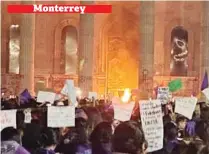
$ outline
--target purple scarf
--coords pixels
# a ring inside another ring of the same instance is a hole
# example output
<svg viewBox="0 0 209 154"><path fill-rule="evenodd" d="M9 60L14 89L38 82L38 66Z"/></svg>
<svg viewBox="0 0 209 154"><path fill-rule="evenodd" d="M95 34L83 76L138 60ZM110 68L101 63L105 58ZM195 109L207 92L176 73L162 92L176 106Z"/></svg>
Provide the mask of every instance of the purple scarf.
<svg viewBox="0 0 209 154"><path fill-rule="evenodd" d="M30 102L29 101L32 97L29 92L28 89L25 89L20 95L20 102L23 104Z"/></svg>

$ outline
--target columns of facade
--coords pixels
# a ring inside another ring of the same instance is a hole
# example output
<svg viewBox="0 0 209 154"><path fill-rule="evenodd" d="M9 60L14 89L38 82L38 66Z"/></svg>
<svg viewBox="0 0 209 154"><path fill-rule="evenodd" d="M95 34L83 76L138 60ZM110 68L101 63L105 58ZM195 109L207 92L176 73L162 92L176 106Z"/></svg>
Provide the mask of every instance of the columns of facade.
<svg viewBox="0 0 209 154"><path fill-rule="evenodd" d="M155 2L153 1L141 1L140 4L140 29L140 49L139 54L140 52L139 59L139 88L143 90L144 90L145 86L147 88L152 88L152 82L154 71L153 72L154 66L154 25L155 27L154 20L154 8ZM151 80L151 84L150 86L150 82Z"/></svg>
<svg viewBox="0 0 209 154"><path fill-rule="evenodd" d="M201 60L202 58L201 63L201 77L199 78L202 78L204 74L204 73L206 70L209 74L209 10L208 12L209 8L209 3L208 1L204 1L206 2L203 2L203 10L202 27L202 53Z"/></svg>
<svg viewBox="0 0 209 154"><path fill-rule="evenodd" d="M88 92L92 91L93 87L93 55L94 29L94 15L92 14L81 14L80 17L80 21L79 40L79 66L80 64L79 71L79 87L80 87L82 91L84 96L87 96ZM91 1L81 1L81 5L85 5L92 4L94 3ZM83 64L81 67L81 63Z"/></svg>
<svg viewBox="0 0 209 154"><path fill-rule="evenodd" d="M24 76L23 77L21 81L21 89L19 90L22 90L26 88L33 94L34 94L34 52L35 34L34 36L35 30L35 15L33 14L23 14L21 15L20 34L20 57L20 74Z"/></svg>

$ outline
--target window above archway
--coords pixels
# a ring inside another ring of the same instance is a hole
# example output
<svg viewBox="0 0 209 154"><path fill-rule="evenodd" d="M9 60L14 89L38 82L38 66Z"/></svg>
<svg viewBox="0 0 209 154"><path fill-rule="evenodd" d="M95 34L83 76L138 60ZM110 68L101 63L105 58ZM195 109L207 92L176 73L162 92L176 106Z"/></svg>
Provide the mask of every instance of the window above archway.
<svg viewBox="0 0 209 154"><path fill-rule="evenodd" d="M9 73L12 73L19 74L19 63L20 47L20 29L19 25L11 25L9 31Z"/></svg>
<svg viewBox="0 0 209 154"><path fill-rule="evenodd" d="M62 39L61 43L62 45L61 62L62 68L61 66L62 73L67 74L77 74L77 59L78 42L78 38L77 29L73 26L69 25L69 26L64 27L62 31Z"/></svg>

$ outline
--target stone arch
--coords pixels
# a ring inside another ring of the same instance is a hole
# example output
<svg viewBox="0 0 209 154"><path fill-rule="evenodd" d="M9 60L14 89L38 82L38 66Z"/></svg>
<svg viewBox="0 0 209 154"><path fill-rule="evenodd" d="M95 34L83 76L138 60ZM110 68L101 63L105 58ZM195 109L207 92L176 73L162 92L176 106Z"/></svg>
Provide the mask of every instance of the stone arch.
<svg viewBox="0 0 209 154"><path fill-rule="evenodd" d="M99 36L99 40L100 44L99 47L99 51L98 56L100 60L98 62L99 70L96 71L104 75L106 79L105 86L107 89L108 85L108 62L107 64L108 58L107 54L109 50L109 38L108 31L111 35L113 31L113 35L110 37L112 37L119 41L124 35L123 30L124 32L124 27L119 25L123 25L124 22L127 22L127 20L123 20L123 17L117 18L116 19L114 15L110 15L105 21L102 26L101 29ZM133 19L136 19L132 17L129 20L129 25L132 25L133 28L140 29L138 28L139 24L136 22L138 21ZM125 43L125 47L128 43L123 41L125 41L124 38L123 37L122 42ZM128 31L131 31L131 29L128 29ZM116 28L114 28L115 26L116 24ZM106 92L108 91L106 88ZM112 32L109 32L110 31Z"/></svg>
<svg viewBox="0 0 209 154"><path fill-rule="evenodd" d="M113 15L110 15L105 21L102 25L101 30L99 34L99 43L100 41L99 47L99 51L98 56L100 60L99 61L99 70L96 72L105 73L106 71L106 52L108 49L108 45L107 47L108 41L107 35L105 35L112 26L115 25L122 23L122 21L118 21L116 18L115 21ZM134 28L138 26L137 21L133 20L128 19L130 20L128 22L132 24ZM127 20L126 21L127 23Z"/></svg>
<svg viewBox="0 0 209 154"><path fill-rule="evenodd" d="M55 74L59 74L60 72L60 64L62 47L61 42L62 30L67 26L74 26L77 30L78 34L79 33L78 29L79 23L78 25L78 20L74 18L68 18L70 19L66 19L62 21L56 26L55 31L55 43L54 41L55 45L54 56L54 60L53 73ZM79 37L79 34L78 35Z"/></svg>

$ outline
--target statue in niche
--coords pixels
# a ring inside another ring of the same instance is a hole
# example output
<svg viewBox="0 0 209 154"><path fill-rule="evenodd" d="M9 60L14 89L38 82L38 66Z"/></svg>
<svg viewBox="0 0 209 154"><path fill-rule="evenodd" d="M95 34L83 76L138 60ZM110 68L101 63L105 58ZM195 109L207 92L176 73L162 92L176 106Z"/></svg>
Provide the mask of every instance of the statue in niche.
<svg viewBox="0 0 209 154"><path fill-rule="evenodd" d="M172 47L171 52L171 61L170 66L171 76L187 76L187 72L188 66L187 62L188 52L188 32L183 27L179 26L173 29L171 33L171 43Z"/></svg>
<svg viewBox="0 0 209 154"><path fill-rule="evenodd" d="M115 88L120 89L129 88L133 88L137 85L136 84L134 80L130 80L134 77L137 77L137 68L136 63L133 57L131 57L131 52L128 50L124 41L119 39L114 39L109 42L109 43L108 62L108 88Z"/></svg>

